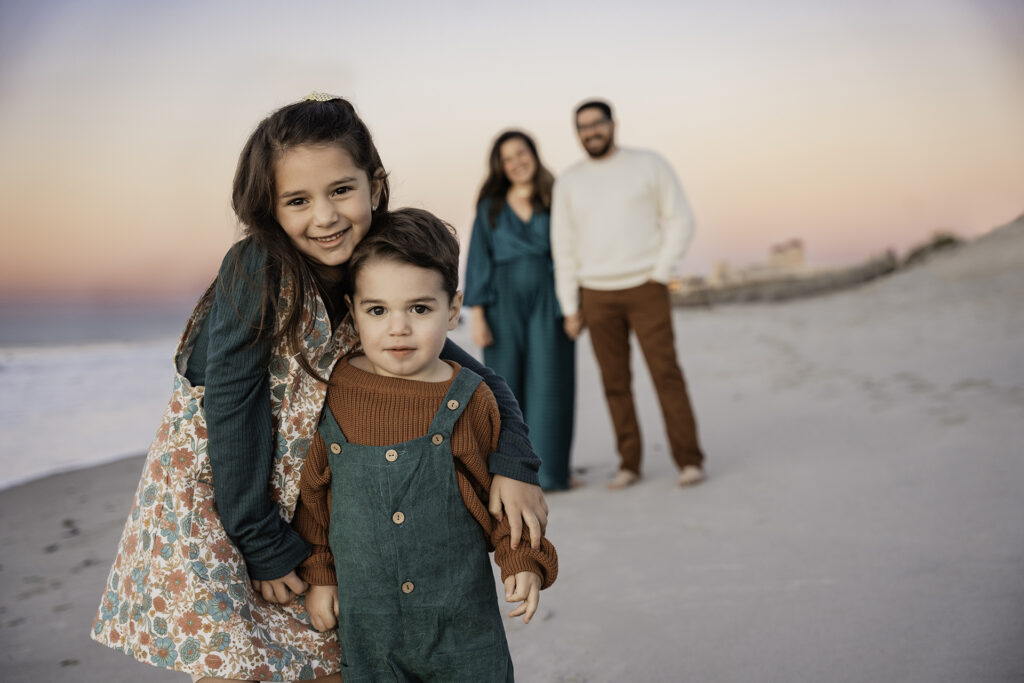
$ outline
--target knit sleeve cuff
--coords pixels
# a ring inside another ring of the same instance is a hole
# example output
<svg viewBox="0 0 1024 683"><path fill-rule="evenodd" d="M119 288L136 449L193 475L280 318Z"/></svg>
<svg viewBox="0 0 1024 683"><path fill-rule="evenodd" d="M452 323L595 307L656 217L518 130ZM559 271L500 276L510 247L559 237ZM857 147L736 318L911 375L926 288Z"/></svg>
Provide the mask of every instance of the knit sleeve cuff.
<svg viewBox="0 0 1024 683"><path fill-rule="evenodd" d="M313 545L313 550L309 557L298 567L297 572L299 578L312 585L337 585L337 579L334 565L333 556L328 546Z"/></svg>
<svg viewBox="0 0 1024 683"><path fill-rule="evenodd" d="M524 571L532 572L540 576L542 580L541 589L546 589L556 581L558 570L558 564L557 553L553 545L545 538L541 540L541 550L534 550L529 543L528 534L524 532L520 547L516 550L511 549L509 537L503 538L495 549L495 562L501 570L501 578L504 582L508 577Z"/></svg>
<svg viewBox="0 0 1024 683"><path fill-rule="evenodd" d="M534 463L533 459L527 460L520 456L511 456L498 452L493 452L488 457L488 469L491 474L503 476L526 483L539 486L539 478L537 472L540 462Z"/></svg>
<svg viewBox="0 0 1024 683"><path fill-rule="evenodd" d="M267 561L247 561L247 568L250 579L258 580L271 580L280 578L295 570L309 555L311 546L298 535L290 526L284 525L282 538L276 550Z"/></svg>
<svg viewBox="0 0 1024 683"><path fill-rule="evenodd" d="M660 264L656 264L651 275L651 279L662 284L666 284L667 285L671 278L672 274L672 267L667 265Z"/></svg>

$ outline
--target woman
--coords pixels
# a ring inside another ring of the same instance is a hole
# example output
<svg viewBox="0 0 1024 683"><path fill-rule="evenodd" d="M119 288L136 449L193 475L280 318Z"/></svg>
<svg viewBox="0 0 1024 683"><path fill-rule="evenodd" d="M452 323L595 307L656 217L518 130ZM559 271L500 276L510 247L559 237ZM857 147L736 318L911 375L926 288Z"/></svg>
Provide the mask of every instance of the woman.
<svg viewBox="0 0 1024 683"><path fill-rule="evenodd" d="M488 174L481 187L469 249L464 302L471 309L471 330L474 343L483 348L485 364L504 377L520 404L535 448L542 462L539 472L541 487L546 490L564 490L570 487L569 462L574 416L575 374L574 343L564 333L561 313L555 295L549 236L550 207L553 176L541 163L533 139L519 130L502 132L491 148Z"/></svg>

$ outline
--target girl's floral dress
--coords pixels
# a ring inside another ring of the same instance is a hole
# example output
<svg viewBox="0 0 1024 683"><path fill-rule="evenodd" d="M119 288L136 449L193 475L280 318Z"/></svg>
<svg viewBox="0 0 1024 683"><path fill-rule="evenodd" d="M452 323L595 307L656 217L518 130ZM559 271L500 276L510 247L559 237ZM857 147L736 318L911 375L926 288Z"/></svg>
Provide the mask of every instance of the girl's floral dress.
<svg viewBox="0 0 1024 683"><path fill-rule="evenodd" d="M286 606L267 603L253 591L242 556L223 530L215 505L202 399L205 387L193 387L183 375L197 335L212 303L212 287L197 305L183 333L175 355L174 391L149 452L91 633L93 639L145 662L198 676L261 681L305 680L339 671L340 651L335 632L319 633L311 627L302 598ZM272 409L276 426L276 449L269 494L279 505L282 517L290 522L299 494L299 475L324 402L326 386L304 372L285 340L274 350L269 368ZM312 292L302 316L309 326L302 350L321 376L328 377L336 360L356 346L357 336L347 320L332 336L324 303ZM294 298L293 285L285 279L279 299L279 326Z"/></svg>

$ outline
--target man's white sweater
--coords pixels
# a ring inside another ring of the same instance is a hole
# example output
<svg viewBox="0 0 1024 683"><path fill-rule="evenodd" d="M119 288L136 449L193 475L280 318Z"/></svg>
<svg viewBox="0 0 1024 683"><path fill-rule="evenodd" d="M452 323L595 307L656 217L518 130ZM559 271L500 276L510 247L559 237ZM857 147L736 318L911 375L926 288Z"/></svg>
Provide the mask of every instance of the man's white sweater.
<svg viewBox="0 0 1024 683"><path fill-rule="evenodd" d="M652 151L618 147L609 157L597 160L585 158L568 169L558 178L554 186L551 213L551 240L557 295L564 316L578 312L578 287L603 290L626 289L653 280L666 283L688 247L694 228L692 213L678 180L666 160Z"/></svg>

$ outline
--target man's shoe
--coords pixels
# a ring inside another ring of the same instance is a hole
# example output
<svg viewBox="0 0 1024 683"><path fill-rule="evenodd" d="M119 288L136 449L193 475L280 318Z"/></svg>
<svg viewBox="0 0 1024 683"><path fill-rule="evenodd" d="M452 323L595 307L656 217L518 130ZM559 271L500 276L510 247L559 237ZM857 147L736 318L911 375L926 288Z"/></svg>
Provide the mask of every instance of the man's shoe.
<svg viewBox="0 0 1024 683"><path fill-rule="evenodd" d="M611 482L608 483L606 488L609 490L617 490L625 488L633 484L638 481L639 475L631 471L622 469L618 472Z"/></svg>
<svg viewBox="0 0 1024 683"><path fill-rule="evenodd" d="M677 485L681 487L691 486L701 482L705 479L705 475L702 469L696 466L688 465L683 468L680 473L677 480Z"/></svg>

